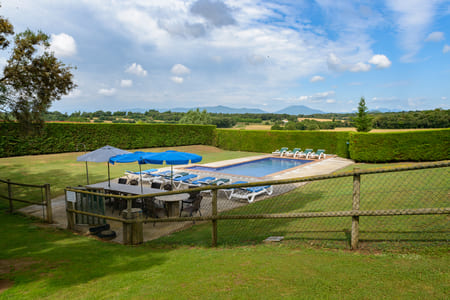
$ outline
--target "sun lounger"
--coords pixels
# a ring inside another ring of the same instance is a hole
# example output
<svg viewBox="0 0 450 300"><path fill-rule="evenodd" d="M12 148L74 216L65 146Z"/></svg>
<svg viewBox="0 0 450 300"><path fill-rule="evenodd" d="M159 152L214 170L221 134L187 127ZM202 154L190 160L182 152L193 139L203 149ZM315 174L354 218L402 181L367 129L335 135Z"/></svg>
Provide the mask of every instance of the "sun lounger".
<svg viewBox="0 0 450 300"><path fill-rule="evenodd" d="M313 149L305 149L305 150L298 153L297 152L297 156L295 155L294 154L294 159L295 157L299 158L303 157L308 158L309 153L312 153L313 151Z"/></svg>
<svg viewBox="0 0 450 300"><path fill-rule="evenodd" d="M301 152L301 148L294 148L291 152L291 150L286 151L284 155L286 156L290 156L295 157L296 154L300 152Z"/></svg>
<svg viewBox="0 0 450 300"><path fill-rule="evenodd" d="M189 185L190 186L198 186L210 184L217 178L214 177L204 177L190 182Z"/></svg>
<svg viewBox="0 0 450 300"><path fill-rule="evenodd" d="M319 149L315 152L312 152L308 154L307 158L315 158L319 159L324 158L322 159L326 158L325 150L323 149Z"/></svg>
<svg viewBox="0 0 450 300"><path fill-rule="evenodd" d="M282 147L282 148L278 150L278 149L271 153L274 155L281 156L287 151L288 151L288 147Z"/></svg>
<svg viewBox="0 0 450 300"><path fill-rule="evenodd" d="M178 177L173 179L173 182L175 189L179 189L183 183L184 183L188 184L192 179L198 177L198 175L194 174L189 174L184 176Z"/></svg>
<svg viewBox="0 0 450 300"><path fill-rule="evenodd" d="M273 194L273 189L271 185L266 185L268 186L262 186L250 187L234 189L233 190L229 197L229 199L237 198L238 199L244 199L248 201L249 203L253 203L256 197L256 196L264 194L269 195Z"/></svg>

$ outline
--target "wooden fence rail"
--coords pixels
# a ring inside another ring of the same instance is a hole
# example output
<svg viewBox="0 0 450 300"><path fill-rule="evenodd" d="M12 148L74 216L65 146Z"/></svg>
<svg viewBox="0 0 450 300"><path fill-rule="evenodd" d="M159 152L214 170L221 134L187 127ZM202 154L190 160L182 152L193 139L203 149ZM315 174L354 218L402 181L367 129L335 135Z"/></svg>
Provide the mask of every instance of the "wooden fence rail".
<svg viewBox="0 0 450 300"><path fill-rule="evenodd" d="M351 240L351 249L357 249L359 241L359 216L389 216L412 215L429 215L450 214L450 207L431 208L399 209L375 210L360 210L360 185L361 175L386 173L424 169L450 167L450 161L445 162L429 163L408 167L387 169L367 170L354 169L352 172L347 172L323 176L315 176L303 178L282 180L276 180L239 184L215 186L209 186L189 189L190 192L208 190L212 190L212 211L210 216L191 217L151 218L145 218L140 217L132 218L117 218L75 210L69 205L67 211L68 215L81 214L122 222L126 227L133 223L141 224L143 223L197 221L211 221L212 229L212 246L216 246L218 238L218 220L249 219L273 219L306 218L343 217L352 217ZM222 215L218 214L217 196L218 190L243 187L286 184L315 181L320 180L338 178L353 177L353 187L352 210L342 211L313 212L291 213L257 214L235 215ZM66 191L78 193L87 194L126 199L129 203L128 210L131 210L131 201L134 199L182 193L186 193L186 190L175 191L144 195L126 196L111 195L93 192L85 191L73 188L67 188ZM130 244L135 242L129 237L124 237L124 244ZM142 228L142 226L138 226L135 228Z"/></svg>
<svg viewBox="0 0 450 300"><path fill-rule="evenodd" d="M9 201L9 210L11 213L14 211L14 207L13 202L19 202L31 204L40 205L45 207L46 216L45 221L49 223L53 223L53 217L51 200L50 191L50 184L36 185L28 184L13 182L9 179L4 180L0 178L0 184L7 184L7 196L1 195L0 194L0 198L5 199ZM42 194L42 202L30 201L28 200L15 198L13 195L13 188L14 186L31 188L40 189Z"/></svg>

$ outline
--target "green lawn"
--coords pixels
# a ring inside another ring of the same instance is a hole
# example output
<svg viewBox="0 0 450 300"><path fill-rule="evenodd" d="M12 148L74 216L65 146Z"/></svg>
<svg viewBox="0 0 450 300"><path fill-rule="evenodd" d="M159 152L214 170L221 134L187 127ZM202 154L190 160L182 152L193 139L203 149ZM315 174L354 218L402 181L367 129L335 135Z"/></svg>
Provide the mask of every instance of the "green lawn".
<svg viewBox="0 0 450 300"><path fill-rule="evenodd" d="M402 243L392 243L385 248L381 239L377 247L363 247L362 251L349 252L341 223L348 228L348 219L294 220L285 221L257 220L219 222L219 248L210 248L211 226L207 224L198 224L190 229L153 242L133 247L114 244L43 226L39 222L19 215L6 213L4 201L0 201L0 267L0 299L63 299L100 299L109 298L170 299L288 298L295 299L373 299L385 298L402 299L447 299L449 295L449 255L448 238L438 242L426 242L416 247L403 248ZM1 175L16 181L39 184L49 182L55 195L60 194L65 186L85 183L84 164L74 161L78 153L0 159ZM347 209L346 199L352 195L345 187L351 184L351 178L331 181L320 181L269 200L255 203L226 213L261 212L318 211L329 208ZM393 192L402 204L413 205L425 197L429 199L432 183L437 190L448 190L448 168L437 170L413 171L408 177L416 201L406 202L411 196L411 187L406 190L399 183L404 175L363 179L362 188L367 198L363 205L371 205L375 202L396 207L392 201L382 202L388 195L378 196L380 192L372 187L377 184ZM422 223L415 220L393 221L384 220L375 225L399 231L418 230L432 226L436 229L443 227L448 231L448 215L437 220ZM176 148L177 150L194 152L204 156L204 162L236 158L256 153L224 151L211 147L193 146ZM91 182L106 180L106 165L90 163ZM271 245L259 243L264 237L284 233L287 239L280 244ZM320 229L340 228L338 232L324 233L323 239L317 238L317 232L311 237L307 229L313 225ZM125 169L137 169L137 165L130 164L111 167L113 178L122 175ZM384 167L388 168L399 164L360 165L361 168ZM435 204L439 205L443 195L437 195ZM300 203L292 199L303 197ZM333 243L331 251L325 248ZM1 287L12 285L8 290ZM366 188L364 182L370 183Z"/></svg>
<svg viewBox="0 0 450 300"><path fill-rule="evenodd" d="M166 247L156 248L147 244L133 247L103 242L88 237L78 236L66 231L41 228L28 219L17 215L10 215L0 211L1 228L0 235L0 281L13 283L12 287L0 293L0 299L104 299L108 298L163 299L213 299L246 298L269 299L284 297L294 299L377 299L381 298L404 299L448 299L449 281L449 257L445 252L433 255L412 253L364 253L339 250L329 251L300 246L286 245L267 245L211 248L195 247Z"/></svg>

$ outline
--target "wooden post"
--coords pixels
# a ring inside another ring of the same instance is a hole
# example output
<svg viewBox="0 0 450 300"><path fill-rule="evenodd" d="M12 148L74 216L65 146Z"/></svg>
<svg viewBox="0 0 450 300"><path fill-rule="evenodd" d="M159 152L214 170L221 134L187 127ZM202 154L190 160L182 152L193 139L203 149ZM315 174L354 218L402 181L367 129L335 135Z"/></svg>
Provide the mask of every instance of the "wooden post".
<svg viewBox="0 0 450 300"><path fill-rule="evenodd" d="M353 177L353 197L352 210L354 211L359 210L360 206L360 174L354 174ZM352 219L351 243L351 249L356 249L358 248L359 238L359 216L353 216ZM354 168L353 172L358 172L360 168Z"/></svg>
<svg viewBox="0 0 450 300"><path fill-rule="evenodd" d="M12 193L12 189L10 181L10 179L7 179L8 185L7 183L8 187L7 185L8 191L8 196L9 200L10 212L11 213L13 212L13 208Z"/></svg>
<svg viewBox="0 0 450 300"><path fill-rule="evenodd" d="M212 218L213 216L212 223L212 246L215 247L217 246L217 218L216 220L217 214L217 196L218 190L216 189L213 190L212 205Z"/></svg>
<svg viewBox="0 0 450 300"><path fill-rule="evenodd" d="M70 230L74 230L75 226L75 213L67 211L67 209L74 209L74 203L70 201L67 200L67 192L65 189L65 195L66 213L68 223L67 228Z"/></svg>
<svg viewBox="0 0 450 300"><path fill-rule="evenodd" d="M52 207L50 191L50 184L46 183L48 184L45 184L45 198L46 204L47 222L49 223L53 223L52 214Z"/></svg>
<svg viewBox="0 0 450 300"><path fill-rule="evenodd" d="M134 245L143 243L143 229L142 214L142 210L138 208L133 208L130 210L127 209L122 211L122 217L128 220L134 220L134 223L127 223L123 222L123 240L124 244L129 244Z"/></svg>

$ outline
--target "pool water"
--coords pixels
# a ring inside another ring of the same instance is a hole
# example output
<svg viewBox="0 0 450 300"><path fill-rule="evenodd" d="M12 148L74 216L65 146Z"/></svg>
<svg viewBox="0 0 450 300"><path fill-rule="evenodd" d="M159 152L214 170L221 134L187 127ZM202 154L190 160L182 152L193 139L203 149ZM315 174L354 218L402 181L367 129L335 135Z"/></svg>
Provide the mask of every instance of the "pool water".
<svg viewBox="0 0 450 300"><path fill-rule="evenodd" d="M196 166L190 167L187 169L196 170L209 171L214 172L237 175L249 176L258 177L262 177L298 166L311 162L310 160L287 159L271 157L238 164L215 168L210 167Z"/></svg>

